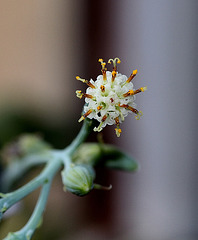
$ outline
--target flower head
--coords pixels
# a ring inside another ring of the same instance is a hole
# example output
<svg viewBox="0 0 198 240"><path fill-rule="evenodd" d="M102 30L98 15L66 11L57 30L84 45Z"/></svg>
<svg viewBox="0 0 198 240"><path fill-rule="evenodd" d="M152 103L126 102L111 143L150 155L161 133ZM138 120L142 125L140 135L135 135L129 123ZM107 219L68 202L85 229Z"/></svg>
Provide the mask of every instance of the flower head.
<svg viewBox="0 0 198 240"><path fill-rule="evenodd" d="M96 81L91 80L89 81L81 78L77 75L76 79L81 81L89 86L84 94L82 91L78 90L76 91L77 97L81 98L84 97L85 99L84 113L79 120L79 122L83 121L86 118L95 119L99 122L99 126L94 128L94 130L99 132L107 125L116 125L115 131L118 138L121 134L120 123L124 121L125 117L130 113L134 113L137 120L139 120L142 115L142 112L136 109L135 98L137 93L144 92L148 87L142 87L136 90L135 90L133 86L132 79L137 75L137 70L133 71L129 78L117 72L117 65L121 62L119 58L114 59L109 59L108 63L113 63L113 72L107 71L106 64L102 59L98 59L102 67L102 75L98 76Z"/></svg>

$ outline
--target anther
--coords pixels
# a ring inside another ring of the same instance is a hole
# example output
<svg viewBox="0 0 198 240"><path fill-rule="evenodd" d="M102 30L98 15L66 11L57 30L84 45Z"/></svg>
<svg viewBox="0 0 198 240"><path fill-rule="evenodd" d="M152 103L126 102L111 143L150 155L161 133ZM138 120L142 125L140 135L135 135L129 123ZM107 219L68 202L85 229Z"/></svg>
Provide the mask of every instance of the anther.
<svg viewBox="0 0 198 240"><path fill-rule="evenodd" d="M126 82L127 83L131 82L134 77L136 76L138 71L137 72L137 68L135 71L134 69L132 73Z"/></svg>
<svg viewBox="0 0 198 240"><path fill-rule="evenodd" d="M114 82L116 75L117 74L115 70L113 70L112 73L112 77L111 81Z"/></svg>
<svg viewBox="0 0 198 240"><path fill-rule="evenodd" d="M134 95L134 91L133 90L129 90L127 93L123 94L123 97L127 97L131 95Z"/></svg>
<svg viewBox="0 0 198 240"><path fill-rule="evenodd" d="M115 130L117 137L120 137L120 135L122 131L120 128L115 128Z"/></svg>
<svg viewBox="0 0 198 240"><path fill-rule="evenodd" d="M101 85L100 88L102 92L105 92L105 86L103 85Z"/></svg>
<svg viewBox="0 0 198 240"><path fill-rule="evenodd" d="M102 108L102 106L98 106L97 109L100 111Z"/></svg>

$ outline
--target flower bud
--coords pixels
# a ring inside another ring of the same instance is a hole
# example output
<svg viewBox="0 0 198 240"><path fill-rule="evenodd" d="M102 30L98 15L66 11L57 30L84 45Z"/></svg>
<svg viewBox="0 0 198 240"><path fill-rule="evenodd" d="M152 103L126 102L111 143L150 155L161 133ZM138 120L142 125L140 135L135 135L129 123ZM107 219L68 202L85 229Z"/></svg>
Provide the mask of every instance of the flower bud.
<svg viewBox="0 0 198 240"><path fill-rule="evenodd" d="M95 177L95 173L93 168L89 165L77 165L71 164L71 165L67 167L61 172L63 184L64 184L64 189L74 194L79 196L83 196L87 194L92 190L94 186L93 181Z"/></svg>
<svg viewBox="0 0 198 240"><path fill-rule="evenodd" d="M23 240L28 239L22 236L23 235L19 236L16 234L11 232L2 240Z"/></svg>

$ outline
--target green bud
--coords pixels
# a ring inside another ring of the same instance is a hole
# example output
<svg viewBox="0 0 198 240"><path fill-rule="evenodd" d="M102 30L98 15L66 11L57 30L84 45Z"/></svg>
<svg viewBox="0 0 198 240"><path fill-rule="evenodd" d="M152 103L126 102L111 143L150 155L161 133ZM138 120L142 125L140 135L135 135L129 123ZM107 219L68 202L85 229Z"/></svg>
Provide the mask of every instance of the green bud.
<svg viewBox="0 0 198 240"><path fill-rule="evenodd" d="M79 196L83 196L87 194L92 190L94 186L93 181L95 177L95 173L93 168L89 165L80 165L70 164L70 166L68 166L61 172L63 184L64 184L64 189L74 194Z"/></svg>
<svg viewBox="0 0 198 240"><path fill-rule="evenodd" d="M2 161L4 165L8 165L13 161L17 159L20 159L30 154L38 154L45 153L45 151L50 149L51 147L50 145L43 140L40 136L33 134L25 134L20 136L18 136L20 137L16 140L5 145L0 154L1 154Z"/></svg>
<svg viewBox="0 0 198 240"><path fill-rule="evenodd" d="M52 147L42 139L39 135L31 134L25 134L20 137L18 143L19 148L22 154L25 155L31 154L40 153L44 151L48 150Z"/></svg>
<svg viewBox="0 0 198 240"><path fill-rule="evenodd" d="M97 164L97 163L100 159L102 155L101 146L100 144L96 143L83 143L85 144L81 144L79 148L77 150L72 157L72 162L80 164L89 164L93 166Z"/></svg>

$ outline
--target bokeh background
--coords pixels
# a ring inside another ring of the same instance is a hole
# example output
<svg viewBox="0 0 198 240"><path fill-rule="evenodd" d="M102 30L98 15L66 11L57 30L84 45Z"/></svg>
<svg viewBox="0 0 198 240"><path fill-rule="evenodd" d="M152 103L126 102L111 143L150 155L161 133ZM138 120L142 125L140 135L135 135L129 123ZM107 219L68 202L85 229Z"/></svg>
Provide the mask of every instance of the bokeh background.
<svg viewBox="0 0 198 240"><path fill-rule="evenodd" d="M113 189L109 192L94 191L88 196L81 198L63 192L60 176L55 179L50 196L44 218L43 226L38 230L33 239L103 240L198 240L198 192L197 131L198 49L197 45L198 41L198 0L124 0L120 1L106 0L101 1L55 0L36 0L32 1L20 0L0 0L0 147L21 133L26 132L38 132L43 134L44 138L56 147L61 148L71 141L80 128L78 121L83 104L75 95L75 90L84 88L82 84L74 79L77 74L87 79L94 78L101 72L98 58L108 59L119 56L122 62L119 66L119 71L129 76L133 69L138 69L138 74L134 80L136 88L147 85L149 91L137 96L138 109L142 110L145 116L138 122L132 117L128 117L122 127L123 132L120 138L116 139L113 128L109 127L104 130L104 139L119 146L137 159L141 166L140 170L134 174L97 169L98 182L107 185L113 183ZM19 204L16 214L2 222L0 228L0 238L4 237L8 231L14 231L23 226L30 216L38 195L37 191ZM28 181L36 172L32 172L24 181Z"/></svg>

